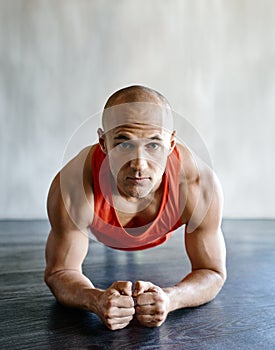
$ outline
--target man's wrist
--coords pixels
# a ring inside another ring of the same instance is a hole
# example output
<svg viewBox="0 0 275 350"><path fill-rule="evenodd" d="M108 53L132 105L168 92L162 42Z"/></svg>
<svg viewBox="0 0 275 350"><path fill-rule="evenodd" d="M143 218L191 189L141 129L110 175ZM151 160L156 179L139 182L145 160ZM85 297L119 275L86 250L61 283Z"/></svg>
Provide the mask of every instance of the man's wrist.
<svg viewBox="0 0 275 350"><path fill-rule="evenodd" d="M99 301L101 296L104 291L100 289L96 288L84 288L83 293L83 307L85 310L93 312L93 313L98 314L98 307Z"/></svg>
<svg viewBox="0 0 275 350"><path fill-rule="evenodd" d="M179 298L176 298L177 290L176 291L177 287L175 286L172 287L162 288L164 292L165 292L168 299L168 313L177 309L178 308L178 304L177 299Z"/></svg>

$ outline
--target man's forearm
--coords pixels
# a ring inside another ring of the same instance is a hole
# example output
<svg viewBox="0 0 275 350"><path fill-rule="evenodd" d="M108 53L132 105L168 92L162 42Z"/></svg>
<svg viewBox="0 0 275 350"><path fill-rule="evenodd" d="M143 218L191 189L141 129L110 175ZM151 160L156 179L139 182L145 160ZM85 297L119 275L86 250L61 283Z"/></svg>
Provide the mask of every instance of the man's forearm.
<svg viewBox="0 0 275 350"><path fill-rule="evenodd" d="M132 319L135 311L134 306L134 302L132 298L132 283L128 281L115 281L110 287L105 290L95 288L90 280L83 275L79 270L61 270L45 277L45 281L59 302L67 306L84 309L95 313L104 323L108 328L114 330L126 327Z"/></svg>
<svg viewBox="0 0 275 350"><path fill-rule="evenodd" d="M91 311L96 313L96 308L98 297L101 292L101 290L95 288L90 280L86 277L80 272L76 270L60 270L50 275L45 277L45 281L48 286L51 290L54 295L59 302L67 306L72 307L79 308Z"/></svg>
<svg viewBox="0 0 275 350"><path fill-rule="evenodd" d="M163 288L164 291L168 294L170 303L169 312L177 309L191 307L195 307L206 303L212 300L218 293L221 289L225 281L226 277L214 271L206 269L202 269L193 271L183 279L183 280L173 287Z"/></svg>

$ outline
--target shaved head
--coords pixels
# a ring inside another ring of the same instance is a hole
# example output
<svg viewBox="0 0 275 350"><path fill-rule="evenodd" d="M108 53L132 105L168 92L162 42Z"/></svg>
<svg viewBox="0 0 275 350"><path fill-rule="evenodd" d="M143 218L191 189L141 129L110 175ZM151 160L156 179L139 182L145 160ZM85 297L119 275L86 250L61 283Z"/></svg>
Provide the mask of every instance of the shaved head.
<svg viewBox="0 0 275 350"><path fill-rule="evenodd" d="M170 108L170 104L164 96L158 92L150 88L138 85L134 85L119 90L109 97L104 107L104 109L117 105L125 103L137 102L152 103L169 106Z"/></svg>
<svg viewBox="0 0 275 350"><path fill-rule="evenodd" d="M119 90L117 91L109 97L104 107L102 118L103 127L106 131L123 124L131 123L140 124L149 124L163 126L171 125L172 117L171 108L167 99L160 93L150 88L138 85L134 85Z"/></svg>

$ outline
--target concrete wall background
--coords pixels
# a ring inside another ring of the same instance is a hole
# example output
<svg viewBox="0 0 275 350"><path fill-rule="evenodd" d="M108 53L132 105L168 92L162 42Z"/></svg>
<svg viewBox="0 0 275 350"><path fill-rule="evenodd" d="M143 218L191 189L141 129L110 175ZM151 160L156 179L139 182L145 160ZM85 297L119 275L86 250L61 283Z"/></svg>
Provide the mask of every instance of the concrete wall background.
<svg viewBox="0 0 275 350"><path fill-rule="evenodd" d="M65 146L76 129L87 117L101 110L107 97L117 89L130 84L144 84L162 92L168 99L176 112L185 116L204 138L210 152L214 167L223 185L225 196L224 216L229 217L275 217L275 164L274 160L275 140L274 134L275 86L275 28L274 24L275 4L272 0L170 0L96 0L92 1L62 0L0 0L0 7L0 119L1 123L0 140L1 181L0 186L0 218L46 218L45 201L50 182L60 167ZM91 141L95 140L96 125L91 130Z"/></svg>

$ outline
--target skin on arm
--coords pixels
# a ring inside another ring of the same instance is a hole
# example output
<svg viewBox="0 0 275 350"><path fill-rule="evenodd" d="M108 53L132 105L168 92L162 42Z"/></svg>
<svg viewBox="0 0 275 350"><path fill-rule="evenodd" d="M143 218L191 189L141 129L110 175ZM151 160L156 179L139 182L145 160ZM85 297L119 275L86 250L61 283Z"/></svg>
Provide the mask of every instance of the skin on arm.
<svg viewBox="0 0 275 350"><path fill-rule="evenodd" d="M105 325L112 330L123 328L127 326L133 317L134 311L134 303L132 297L132 286L131 282L118 281L113 283L110 287L105 290L96 288L93 284L82 272L82 264L87 254L89 245L88 228L91 215L91 207L83 205L83 201L72 200L73 194L61 193L60 182L60 174L58 174L54 180L49 192L48 203L48 212L51 228L46 247L46 260L45 281L58 301L66 306L79 308L90 311L98 315ZM73 213L74 221L68 212Z"/></svg>
<svg viewBox="0 0 275 350"><path fill-rule="evenodd" d="M206 303L212 300L218 293L224 284L226 277L226 269L225 262L226 256L224 239L221 230L222 194L218 181L215 179L213 196L207 213L202 221L197 228L194 222L187 224L186 229L185 238L186 250L191 263L192 271L184 279L174 286L166 288L161 288L152 284L151 282L137 281L133 294L136 298L137 302L136 311L137 317L140 323L148 327L154 327L163 324L169 312L180 308L195 307ZM196 216L192 220L196 220Z"/></svg>

